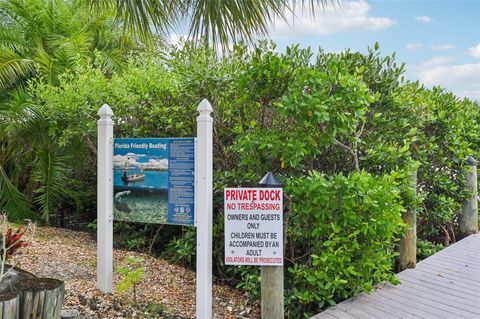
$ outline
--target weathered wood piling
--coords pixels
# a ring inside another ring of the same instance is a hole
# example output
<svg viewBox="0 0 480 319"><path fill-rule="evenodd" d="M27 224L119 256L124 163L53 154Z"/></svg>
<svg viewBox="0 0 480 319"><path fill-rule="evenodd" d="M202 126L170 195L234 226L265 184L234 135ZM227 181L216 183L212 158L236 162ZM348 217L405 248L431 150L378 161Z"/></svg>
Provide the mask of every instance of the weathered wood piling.
<svg viewBox="0 0 480 319"><path fill-rule="evenodd" d="M14 287L19 297L20 306L19 308L20 318L25 319L59 319L61 316L61 311L63 303L65 291L64 283L62 281L50 278L21 279Z"/></svg>
<svg viewBox="0 0 480 319"><path fill-rule="evenodd" d="M0 293L0 319L20 319L19 312L19 304L20 306L19 298L18 294L13 292L8 292L4 293Z"/></svg>

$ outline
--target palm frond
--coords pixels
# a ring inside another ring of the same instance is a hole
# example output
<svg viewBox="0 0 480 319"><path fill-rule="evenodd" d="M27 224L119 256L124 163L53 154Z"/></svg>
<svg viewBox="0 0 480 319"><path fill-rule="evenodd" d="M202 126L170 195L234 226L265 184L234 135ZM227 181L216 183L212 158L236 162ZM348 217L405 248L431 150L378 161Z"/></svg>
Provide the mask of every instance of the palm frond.
<svg viewBox="0 0 480 319"><path fill-rule="evenodd" d="M101 69L106 73L111 73L115 71L121 70L126 63L126 58L124 53L120 50L111 50L109 51L103 51L99 52L96 56L96 64L100 65Z"/></svg>
<svg viewBox="0 0 480 319"><path fill-rule="evenodd" d="M8 98L4 103L0 103L0 137L4 137L10 140L22 135L27 132L31 132L36 129L41 117L32 101L30 96L24 88L18 87L8 94Z"/></svg>
<svg viewBox="0 0 480 319"><path fill-rule="evenodd" d="M36 63L37 68L39 76L47 80L51 84L55 84L57 81L60 74L67 69L68 65L68 57L64 55L64 53L60 51L54 51L53 55L49 54L42 46L39 46L36 51L36 55L34 59Z"/></svg>
<svg viewBox="0 0 480 319"><path fill-rule="evenodd" d="M28 51L27 47L28 45L23 36L21 29L16 27L6 27L0 24L0 48L7 48L13 51L23 55Z"/></svg>
<svg viewBox="0 0 480 319"><path fill-rule="evenodd" d="M56 154L56 153L51 146L49 147L44 147L38 152L33 174L33 180L41 185L35 192L37 194L36 203L40 205L41 209L42 218L48 223L50 216L53 212L66 193L64 190L68 182L68 168L66 164L67 157Z"/></svg>
<svg viewBox="0 0 480 319"><path fill-rule="evenodd" d="M0 211L4 211L8 214L9 218L13 220L21 220L29 218L32 218L33 214L30 203L27 197L16 188L10 180L5 171L3 167L0 164Z"/></svg>
<svg viewBox="0 0 480 319"><path fill-rule="evenodd" d="M292 10L296 6L309 7L311 14L315 15L315 8L318 4L323 7L328 3L338 4L340 0L210 0L86 0L98 10L116 8L117 16L124 24L127 29L131 29L136 33L148 37L153 35L154 31L158 34L167 34L180 26L188 25L190 36L196 41L204 39L215 47L220 44L225 49L230 42L234 42L238 40L252 41L259 35L266 35L269 25L278 17L285 20L285 13Z"/></svg>
<svg viewBox="0 0 480 319"><path fill-rule="evenodd" d="M269 24L273 22L274 16L284 17L284 11L287 6L287 1L283 0L243 1L223 1L201 0L188 0L188 10L191 14L190 34L195 40L203 37L209 42L215 44L228 45L229 41L245 40L252 41L258 34L266 34Z"/></svg>
<svg viewBox="0 0 480 319"><path fill-rule="evenodd" d="M30 75L35 71L34 62L30 59L24 58L10 48L4 47L0 51L0 92L3 91L4 92L15 85L19 83Z"/></svg>
<svg viewBox="0 0 480 319"><path fill-rule="evenodd" d="M0 9L8 15L15 23L19 27L26 33L35 34L40 34L43 30L42 25L44 19L40 18L41 14L38 13L43 12L44 6L39 2L24 0L9 0L7 1L0 1Z"/></svg>

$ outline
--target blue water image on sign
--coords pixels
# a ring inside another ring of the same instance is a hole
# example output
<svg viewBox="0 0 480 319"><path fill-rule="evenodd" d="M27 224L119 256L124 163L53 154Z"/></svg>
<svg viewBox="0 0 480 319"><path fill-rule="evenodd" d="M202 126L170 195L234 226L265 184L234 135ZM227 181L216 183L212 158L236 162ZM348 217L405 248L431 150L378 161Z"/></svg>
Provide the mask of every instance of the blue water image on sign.
<svg viewBox="0 0 480 319"><path fill-rule="evenodd" d="M194 225L194 147L195 143L194 138L123 138L114 140L114 220L148 223L158 223L182 225Z"/></svg>

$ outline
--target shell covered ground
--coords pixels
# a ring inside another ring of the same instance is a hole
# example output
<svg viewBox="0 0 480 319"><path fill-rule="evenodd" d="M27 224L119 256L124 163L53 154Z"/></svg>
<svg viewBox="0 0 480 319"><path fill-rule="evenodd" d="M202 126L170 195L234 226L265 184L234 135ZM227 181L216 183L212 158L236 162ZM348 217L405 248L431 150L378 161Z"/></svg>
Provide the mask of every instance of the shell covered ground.
<svg viewBox="0 0 480 319"><path fill-rule="evenodd" d="M145 268L145 276L136 289L137 298L139 305L134 306L132 292L122 293L104 294L96 288L96 242L89 233L49 227L37 227L34 234L27 239L32 243L29 247L23 249L22 253L13 257L13 263L17 266L34 274L38 277L47 277L59 279L65 281L66 291L64 309L79 315L73 317L88 319L107 318L195 318L195 272L180 266L173 265L164 260L140 253L114 249L114 267L120 266L127 256L139 257L145 259L141 266ZM244 293L227 286L214 285L213 292L213 309L215 318L259 318L259 312L258 307L248 305ZM120 275L115 272L114 283L118 282Z"/></svg>

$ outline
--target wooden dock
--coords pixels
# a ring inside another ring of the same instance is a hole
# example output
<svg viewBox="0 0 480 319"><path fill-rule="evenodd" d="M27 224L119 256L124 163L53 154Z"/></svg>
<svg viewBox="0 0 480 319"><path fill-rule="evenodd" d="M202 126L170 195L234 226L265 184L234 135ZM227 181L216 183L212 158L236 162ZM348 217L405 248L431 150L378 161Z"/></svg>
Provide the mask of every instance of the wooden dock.
<svg viewBox="0 0 480 319"><path fill-rule="evenodd" d="M313 317L312 319L342 319L377 318L381 319L394 318L420 318L437 319L441 318L450 319L480 318L480 235L476 234L468 237L448 247L436 254L418 263L416 268L406 270L398 274L401 284L395 286L388 284L368 294L363 293L353 298L347 300Z"/></svg>

